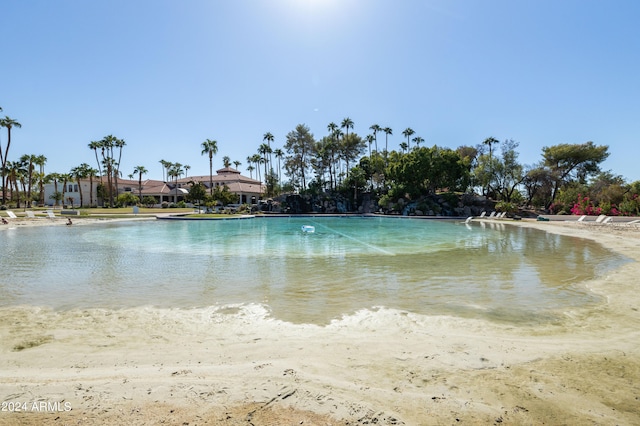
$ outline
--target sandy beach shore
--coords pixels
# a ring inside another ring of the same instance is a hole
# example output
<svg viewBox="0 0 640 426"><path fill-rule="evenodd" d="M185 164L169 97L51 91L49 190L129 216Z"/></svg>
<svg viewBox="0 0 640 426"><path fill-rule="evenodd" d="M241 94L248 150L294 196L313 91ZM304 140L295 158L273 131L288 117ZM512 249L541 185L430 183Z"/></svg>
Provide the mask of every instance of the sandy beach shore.
<svg viewBox="0 0 640 426"><path fill-rule="evenodd" d="M573 424L631 425L640 423L640 229L636 227L522 220L504 222L506 226L532 227L568 236L591 239L633 260L585 284L595 293L605 296L604 303L595 307L567 312L563 322L544 325L519 326L444 316L423 316L395 310L363 311L323 326L274 321L260 305L185 310L144 308L113 310L90 309L60 312L34 307L0 307L0 425L60 424L65 425L131 424L212 425L330 425ZM64 226L64 220L20 219L0 228L28 226ZM96 223L97 219L78 219L77 223Z"/></svg>

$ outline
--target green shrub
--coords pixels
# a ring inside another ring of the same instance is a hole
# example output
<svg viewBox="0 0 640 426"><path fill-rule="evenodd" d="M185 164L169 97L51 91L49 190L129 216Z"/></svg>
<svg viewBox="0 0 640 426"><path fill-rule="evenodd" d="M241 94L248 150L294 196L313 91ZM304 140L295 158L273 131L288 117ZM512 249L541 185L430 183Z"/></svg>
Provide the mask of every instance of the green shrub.
<svg viewBox="0 0 640 426"><path fill-rule="evenodd" d="M503 201L499 201L495 206L495 210L502 212L513 213L517 212L518 210L517 206L513 203Z"/></svg>

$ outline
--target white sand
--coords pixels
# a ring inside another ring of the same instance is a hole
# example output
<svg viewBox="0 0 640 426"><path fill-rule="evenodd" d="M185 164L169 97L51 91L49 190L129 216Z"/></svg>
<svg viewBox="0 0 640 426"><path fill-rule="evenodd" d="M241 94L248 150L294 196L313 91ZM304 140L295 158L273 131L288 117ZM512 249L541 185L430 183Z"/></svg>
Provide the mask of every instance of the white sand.
<svg viewBox="0 0 640 426"><path fill-rule="evenodd" d="M405 424L409 425L450 424L640 424L640 231L621 227L522 221L512 225L541 228L551 232L597 240L605 246L635 260L587 284L592 291L606 296L607 302L593 309L570 311L562 324L523 327L501 325L482 320L419 316L396 311L364 311L326 326L297 325L271 320L260 306L194 310L130 309L119 311L89 310L60 313L28 307L0 308L0 402L0 425L53 423L58 424L257 424ZM17 401L27 412L15 412Z"/></svg>

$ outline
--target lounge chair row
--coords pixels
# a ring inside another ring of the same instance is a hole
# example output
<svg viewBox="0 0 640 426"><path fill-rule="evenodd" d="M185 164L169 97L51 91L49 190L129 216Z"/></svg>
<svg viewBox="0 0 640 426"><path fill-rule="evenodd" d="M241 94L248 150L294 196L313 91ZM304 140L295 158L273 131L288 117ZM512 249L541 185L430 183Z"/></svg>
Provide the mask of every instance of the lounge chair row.
<svg viewBox="0 0 640 426"><path fill-rule="evenodd" d="M605 215L600 215L593 221L586 221L587 215L583 215L575 222L587 225L594 225L611 224L617 226L624 226L622 227L631 226L640 226L640 219L636 219L628 222L614 221L614 217Z"/></svg>
<svg viewBox="0 0 640 426"><path fill-rule="evenodd" d="M40 218L32 211L26 211L25 213L27 218L34 219ZM9 210L6 211L8 217L11 219L18 219L18 217L13 211ZM47 218L51 219L55 219L56 217L53 211L51 210L46 210L46 212Z"/></svg>
<svg viewBox="0 0 640 426"><path fill-rule="evenodd" d="M484 210L478 218L483 218L498 219L506 217L507 212L503 212L499 213L496 211L491 212L487 217L486 213L488 213L485 211Z"/></svg>

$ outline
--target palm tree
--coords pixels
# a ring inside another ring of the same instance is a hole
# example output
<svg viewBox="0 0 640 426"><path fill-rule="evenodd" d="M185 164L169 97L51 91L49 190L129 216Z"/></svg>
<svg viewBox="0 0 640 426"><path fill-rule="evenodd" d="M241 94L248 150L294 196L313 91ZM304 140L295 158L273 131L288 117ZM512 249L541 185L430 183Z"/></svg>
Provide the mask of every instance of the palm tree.
<svg viewBox="0 0 640 426"><path fill-rule="evenodd" d="M388 136L391 135L392 135L392 129L388 127L385 127L383 130L385 134L385 152L388 152Z"/></svg>
<svg viewBox="0 0 640 426"><path fill-rule="evenodd" d="M329 166L330 184L332 189L334 188L333 181L334 183L335 167L335 153L337 145L336 137L338 132L339 128L337 124L333 122L328 124L327 129L329 132L331 140L331 146L329 147L331 159Z"/></svg>
<svg viewBox="0 0 640 426"><path fill-rule="evenodd" d="M118 168L119 164L116 160L113 152L115 147L119 147L120 149L125 145L124 141L119 139L112 135L107 135L99 143L99 147L101 150L102 162L107 179L107 189L109 200L109 205L114 206L114 196L117 195L117 177L119 173ZM114 181L115 179L116 190L114 194Z"/></svg>
<svg viewBox="0 0 640 426"><path fill-rule="evenodd" d="M374 138L375 144L375 151L378 152L377 139L377 132L382 131L382 128L377 124L373 124L375 125L370 126L370 130L372 130Z"/></svg>
<svg viewBox="0 0 640 426"><path fill-rule="evenodd" d="M218 150L217 141L208 139L201 143L202 149L201 155L208 154L209 158L210 166L210 194L212 197L213 193L212 170L212 163L213 155L217 154Z"/></svg>
<svg viewBox="0 0 640 426"><path fill-rule="evenodd" d="M143 166L136 166L134 169L133 173L136 174L137 172L138 176L139 200L141 201L142 199L142 185L141 181L142 179L142 175L148 173L148 170Z"/></svg>
<svg viewBox="0 0 640 426"><path fill-rule="evenodd" d="M101 179L102 182L102 176L101 163L98 156L98 149L102 149L102 146L100 141L93 141L88 144L88 147L93 150L94 150L96 160Z"/></svg>
<svg viewBox="0 0 640 426"><path fill-rule="evenodd" d="M60 179L60 174L56 173L50 173L45 177L45 181L48 182L53 182L54 186L54 193L49 197L55 200L54 206L58 206L58 203L60 199L60 194L58 190L58 182Z"/></svg>
<svg viewBox="0 0 640 426"><path fill-rule="evenodd" d="M407 139L407 147L410 143L410 138L414 133L415 135L415 131L409 127L402 132L402 133Z"/></svg>
<svg viewBox="0 0 640 426"><path fill-rule="evenodd" d="M346 131L346 135L348 138L349 133L348 133L350 128L353 129L354 127L354 122L348 117L347 117L343 119L343 120L340 127L345 129Z"/></svg>
<svg viewBox="0 0 640 426"><path fill-rule="evenodd" d="M274 137L270 132L266 132L263 136L263 141L267 141L267 143L269 147L269 165L273 164L272 163L271 153L272 153L270 144L274 141Z"/></svg>
<svg viewBox="0 0 640 426"><path fill-rule="evenodd" d="M5 115L5 119L0 119L0 127L5 127L8 133L7 144L3 154L2 146L0 143L0 161L2 169L2 203L4 204L6 201L6 169L7 162L11 141L11 130L13 127L20 128L22 127L20 123L12 119Z"/></svg>
<svg viewBox="0 0 640 426"><path fill-rule="evenodd" d="M370 134L368 135L366 135L365 138L364 138L368 146L369 152L369 159L371 162L371 157L372 153L371 150L371 146L374 141L374 136Z"/></svg>
<svg viewBox="0 0 640 426"><path fill-rule="evenodd" d="M418 136L417 136L412 139L412 140L416 145L416 149L419 148L420 143L424 142L424 139L422 137Z"/></svg>
<svg viewBox="0 0 640 426"><path fill-rule="evenodd" d="M90 192L89 196L90 196L89 202L89 206L93 206L93 179L99 172L100 171L91 167L90 167L87 169L87 173L89 178L89 184ZM97 202L96 200L96 204L97 206Z"/></svg>
<svg viewBox="0 0 640 426"><path fill-rule="evenodd" d="M78 166L71 169L70 174L75 178L78 185L78 188L80 200L80 207L83 207L84 204L83 199L83 194L82 190L81 179L86 179L91 172L92 168L86 163L82 163L82 164ZM91 199L89 203L91 205Z"/></svg>
<svg viewBox="0 0 640 426"><path fill-rule="evenodd" d="M255 170L255 167L253 165L249 164L247 168L247 171L251 172L250 173L250 178L253 179L252 174L253 170Z"/></svg>
<svg viewBox="0 0 640 426"><path fill-rule="evenodd" d="M31 204L32 198L32 192L33 174L35 166L35 162L38 156L33 155L29 155L25 154L20 157L20 161L27 166L27 181L26 200L28 204Z"/></svg>
<svg viewBox="0 0 640 426"><path fill-rule="evenodd" d="M252 165L253 161L253 156L247 156L246 160L248 164L248 167ZM255 170L255 166L254 168L251 170Z"/></svg>
<svg viewBox="0 0 640 426"><path fill-rule="evenodd" d="M488 145L489 147L489 158L491 161L492 157L492 145L494 144L498 144L499 142L496 138L492 137L489 137L482 142L483 145Z"/></svg>
<svg viewBox="0 0 640 426"><path fill-rule="evenodd" d="M281 185L281 159L284 158L284 153L282 149L278 148L274 150L274 153L278 161L278 180L280 183Z"/></svg>
<svg viewBox="0 0 640 426"><path fill-rule="evenodd" d="M385 134L385 150L384 154L385 162L385 168L388 164L388 136L391 135L392 135L392 129L388 127L385 127L383 130Z"/></svg>
<svg viewBox="0 0 640 426"><path fill-rule="evenodd" d="M342 174L337 172L341 169L340 161L341 157L341 149L340 138L344 136L344 133L339 128L334 131L333 136L333 140L334 142L331 153L332 162L334 170L334 174L335 178L334 183L337 188L337 184L338 176ZM335 157L335 153L336 149L338 152L337 160Z"/></svg>
<svg viewBox="0 0 640 426"><path fill-rule="evenodd" d="M253 154L255 155L251 156L251 162L257 165L256 170L258 174L258 180L261 181L260 170L259 164L262 164L263 161L261 156L259 155L261 154Z"/></svg>
<svg viewBox="0 0 640 426"><path fill-rule="evenodd" d="M403 152L407 151L409 146L408 143L404 142L400 143L399 145Z"/></svg>
<svg viewBox="0 0 640 426"><path fill-rule="evenodd" d="M177 181L179 177L182 173L183 172L182 168L182 164L178 163L174 163L170 169L168 171L168 177L172 177L174 178L175 186L175 197L174 202L177 203L178 201L178 183Z"/></svg>
<svg viewBox="0 0 640 426"><path fill-rule="evenodd" d="M191 166L189 165L185 165L183 166L185 174L185 178L189 177L188 176L188 171L190 170Z"/></svg>
<svg viewBox="0 0 640 426"><path fill-rule="evenodd" d="M25 199L26 191L26 181L28 173L27 168L27 162L22 160L13 162L9 161L7 162L8 180L9 188L12 194L11 198L15 200L19 209L22 201L20 200ZM19 180L22 187L22 191L20 191L20 187L18 184Z"/></svg>
<svg viewBox="0 0 640 426"><path fill-rule="evenodd" d="M233 162L233 163L235 167L235 168L237 171L239 167L242 163L240 161L236 160L234 161Z"/></svg>
<svg viewBox="0 0 640 426"><path fill-rule="evenodd" d="M489 137L482 142L483 145L488 145L489 147L489 166L490 170L489 171L492 178L493 171L492 154L492 145L494 144L498 144L499 142L496 138L492 137ZM487 182L487 186L486 190L487 194L489 193L491 184Z"/></svg>
<svg viewBox="0 0 640 426"><path fill-rule="evenodd" d="M67 188L67 184L72 178L71 174L67 173L65 173L59 175L59 179L63 181L61 198L63 209L65 204L65 200L64 196L66 192Z"/></svg>
<svg viewBox="0 0 640 426"><path fill-rule="evenodd" d="M268 183L267 174L267 170L269 163L269 158L272 152L271 147L267 144L264 143L260 145L258 149L258 153L262 156L262 161L260 162L264 163L265 181L265 183Z"/></svg>
<svg viewBox="0 0 640 426"><path fill-rule="evenodd" d="M121 163L121 159L122 149L126 144L126 142L122 139L115 138L114 146L120 149L119 150L118 160L116 164L115 175L115 189L117 195L118 193L118 177L120 174L119 168Z"/></svg>
<svg viewBox="0 0 640 426"><path fill-rule="evenodd" d="M46 163L47 159L44 155L40 155L36 157L35 164L39 166L39 171L40 177L39 181L40 183L39 187L40 195L40 199L39 204L44 205L44 177L45 175L44 170L44 166Z"/></svg>
<svg viewBox="0 0 640 426"><path fill-rule="evenodd" d="M226 168L230 167L231 163L230 157L228 156L224 156L223 159L223 166Z"/></svg>
<svg viewBox="0 0 640 426"><path fill-rule="evenodd" d="M170 167L170 165L171 163L163 159L162 159L159 161L163 168L163 181L167 182L166 181L167 179L166 177L166 173Z"/></svg>

